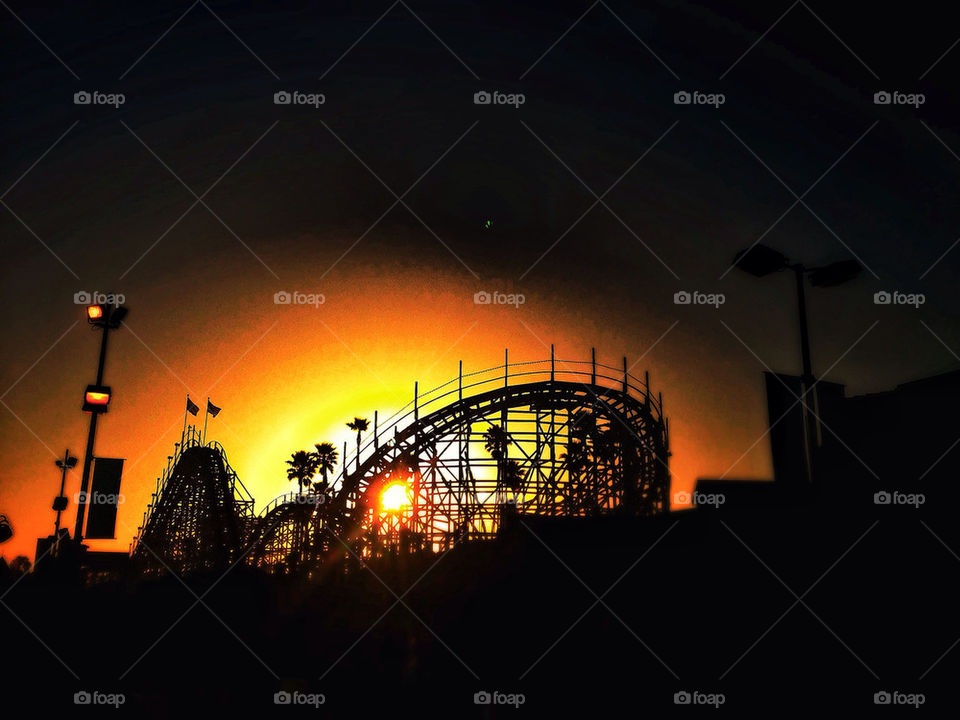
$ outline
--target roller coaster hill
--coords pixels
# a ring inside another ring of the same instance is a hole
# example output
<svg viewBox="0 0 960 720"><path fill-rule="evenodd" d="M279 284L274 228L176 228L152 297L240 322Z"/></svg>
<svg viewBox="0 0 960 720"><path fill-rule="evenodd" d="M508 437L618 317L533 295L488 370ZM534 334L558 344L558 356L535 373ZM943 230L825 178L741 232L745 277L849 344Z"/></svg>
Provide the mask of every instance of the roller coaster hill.
<svg viewBox="0 0 960 720"><path fill-rule="evenodd" d="M375 559L420 552L439 553L459 544L494 540L520 521L601 522L605 519L656 516L668 513L670 484L668 426L661 395L651 392L648 374L641 380L630 373L625 358L620 369L591 361L560 361L551 352L550 360L508 363L481 371L464 373L462 361L457 377L423 394L415 383L412 401L384 421L375 414L371 433L353 453L344 448L341 470L324 492L290 493L277 497L259 512L218 442L204 444L192 427L158 482L156 491L131 546L132 568L145 575L202 571L243 563L270 574L311 576L328 564L360 565Z"/></svg>

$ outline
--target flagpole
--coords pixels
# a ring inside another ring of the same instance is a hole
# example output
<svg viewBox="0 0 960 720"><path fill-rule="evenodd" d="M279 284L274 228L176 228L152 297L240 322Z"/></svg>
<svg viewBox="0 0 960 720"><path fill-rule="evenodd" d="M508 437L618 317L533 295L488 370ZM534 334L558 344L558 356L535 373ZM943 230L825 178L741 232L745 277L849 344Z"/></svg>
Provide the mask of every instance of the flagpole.
<svg viewBox="0 0 960 720"><path fill-rule="evenodd" d="M185 438L185 434L187 422L187 417L189 405L190 403L189 394L187 394L187 402L185 406L184 419L183 428L181 438L181 446L182 448Z"/></svg>
<svg viewBox="0 0 960 720"><path fill-rule="evenodd" d="M208 395L207 402L205 413L205 417L203 433L202 440L202 444L205 445L205 439L207 427L207 420L209 415L210 399Z"/></svg>

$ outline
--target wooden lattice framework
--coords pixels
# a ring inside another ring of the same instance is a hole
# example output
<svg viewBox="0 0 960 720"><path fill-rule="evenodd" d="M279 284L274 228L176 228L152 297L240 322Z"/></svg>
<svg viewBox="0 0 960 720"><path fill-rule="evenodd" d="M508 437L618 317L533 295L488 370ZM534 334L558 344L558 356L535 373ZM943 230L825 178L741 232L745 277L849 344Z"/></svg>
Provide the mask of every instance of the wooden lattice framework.
<svg viewBox="0 0 960 720"><path fill-rule="evenodd" d="M171 571L181 574L193 571L228 566L239 559L250 536L254 520L253 501L227 461L222 447L217 443L202 444L198 434L191 428L169 466L172 470L164 471L132 548L133 561L146 573Z"/></svg>
<svg viewBox="0 0 960 720"><path fill-rule="evenodd" d="M590 517L608 514L652 515L669 511L668 427L662 411L662 398L651 394L648 377L641 381L626 370L591 363L551 361L509 364L464 376L462 370L454 380L422 396L415 389L413 402L382 425L375 419L372 435L352 459L344 452L344 468L329 495L279 498L260 519L251 560L260 566L285 571L314 567L326 557L349 555L366 558L420 549L439 551L458 541L495 538L509 515ZM383 491L392 485L402 485L406 499L400 508L383 508Z"/></svg>

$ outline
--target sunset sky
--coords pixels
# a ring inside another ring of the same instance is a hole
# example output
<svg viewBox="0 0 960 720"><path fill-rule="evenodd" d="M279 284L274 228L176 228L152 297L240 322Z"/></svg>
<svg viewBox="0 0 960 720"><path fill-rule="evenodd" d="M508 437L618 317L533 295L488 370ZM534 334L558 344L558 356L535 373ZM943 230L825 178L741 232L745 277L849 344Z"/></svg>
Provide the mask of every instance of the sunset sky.
<svg viewBox="0 0 960 720"><path fill-rule="evenodd" d="M112 335L105 376L115 398L98 432L97 453L127 459L116 542L94 542L94 549L126 549L181 429L185 396L224 408L208 429L261 507L296 486L285 479L284 462L294 450L355 439L344 423L356 416L388 415L411 399L414 381L429 389L465 372L514 361L547 359L551 342L562 359L627 363L662 393L670 423L674 490L690 488L697 477L770 478L762 371L800 372L792 277L754 278L728 268L735 252L759 239L810 265L857 256L866 269L854 283L808 293L814 370L860 394L958 367L958 250L949 252L960 227L957 101L949 92L960 50L929 68L955 38L926 36L929 60L895 56L851 16L824 17L843 43L800 5L750 50L782 10L738 12L735 21L699 7L664 4L651 11L597 5L551 49L586 7L562 2L541 13L499 5L394 7L351 49L389 5L340 2L322 12L284 4L270 23L230 5L193 8L153 47L184 10L173 3L152 10L85 4L73 20L42 9L17 10L50 50L10 16L0 27L0 42L15 62L4 76L0 299L8 312L0 357L0 513L8 515L17 535L0 549L5 557L32 555L37 536L52 533L59 477L53 461L67 448L82 459L88 420L80 411L82 389L94 380L99 340L72 299L79 290L124 293L129 325ZM875 106L873 93L886 88L927 94L921 108ZM721 108L674 105L675 91L724 92ZM875 306L879 290L925 293L921 308ZM526 94L522 107L474 105L473 94L484 90ZM125 93L121 108L73 104L79 90ZM325 93L321 107L274 105L279 90ZM675 292L724 293L721 307L675 305ZM320 307L274 304L277 291L323 294ZM523 294L520 307L474 304L477 291ZM818 63L800 58L797 37L819 34L824 42ZM66 524L72 531L80 468L68 479ZM72 34L79 22L99 33ZM904 21L891 7L890 27Z"/></svg>

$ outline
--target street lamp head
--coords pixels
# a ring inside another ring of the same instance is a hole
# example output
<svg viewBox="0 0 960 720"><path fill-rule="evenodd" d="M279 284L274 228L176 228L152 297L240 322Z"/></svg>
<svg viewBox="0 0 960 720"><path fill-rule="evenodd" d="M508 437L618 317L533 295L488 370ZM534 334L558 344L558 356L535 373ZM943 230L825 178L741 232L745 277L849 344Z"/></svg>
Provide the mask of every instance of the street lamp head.
<svg viewBox="0 0 960 720"><path fill-rule="evenodd" d="M838 285L853 279L861 272L862 268L861 264L855 259L849 259L837 262L829 265L811 270L809 275L811 284L816 287L829 287Z"/></svg>
<svg viewBox="0 0 960 720"><path fill-rule="evenodd" d="M56 467L63 469L71 469L75 467L78 461L77 457L68 456L65 463L63 459L56 460Z"/></svg>
<svg viewBox="0 0 960 720"><path fill-rule="evenodd" d="M119 328L121 324L128 312L127 307L118 305L114 307L104 304L88 305L86 309L89 324L97 327L115 329Z"/></svg>
<svg viewBox="0 0 960 720"><path fill-rule="evenodd" d="M124 306L116 306L110 314L110 326L115 329L118 328L126 316L128 312L127 308Z"/></svg>
<svg viewBox="0 0 960 720"><path fill-rule="evenodd" d="M107 386L88 385L84 394L84 402L82 408L83 411L89 413L106 413L111 399L111 388Z"/></svg>
<svg viewBox="0 0 960 720"><path fill-rule="evenodd" d="M760 277L785 269L788 265L788 260L782 253L762 244L758 244L740 251L735 255L733 264L739 269L755 276Z"/></svg>

